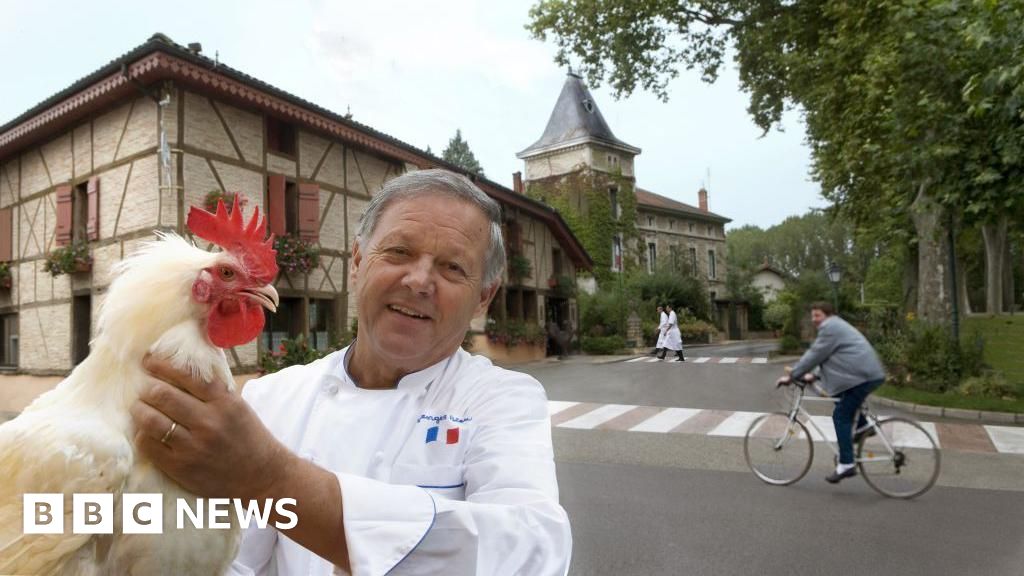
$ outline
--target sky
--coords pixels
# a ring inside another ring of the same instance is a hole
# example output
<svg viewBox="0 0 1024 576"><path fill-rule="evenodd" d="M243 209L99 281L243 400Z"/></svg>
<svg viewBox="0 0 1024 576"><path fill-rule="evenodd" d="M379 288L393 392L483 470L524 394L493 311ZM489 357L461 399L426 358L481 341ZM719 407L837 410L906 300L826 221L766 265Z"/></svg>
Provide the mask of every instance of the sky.
<svg viewBox="0 0 1024 576"><path fill-rule="evenodd" d="M4 80L0 90L0 124L4 124L34 105L146 41L154 32L163 32L180 44L202 42L203 53L239 70L338 113L351 112L355 120L438 155L459 128L490 179L511 187L513 172L524 169L516 154L540 138L567 74L553 62L554 44L533 40L524 28L532 1L475 2L468 0L423 0L414 2L295 0L287 3L255 0L151 2L102 0L83 2L0 0L0 52L4 57ZM699 187L708 186L710 210L733 220L729 228L749 224L767 227L826 203L809 175L810 158L799 116L793 112L784 117L782 130L763 135L746 113L747 97L739 90L736 72L729 66L714 85L703 84L696 72L683 70L669 88L670 99L666 104L644 91L618 101L606 89L590 87L601 111L617 137L643 150L634 164L638 186L695 206Z"/></svg>

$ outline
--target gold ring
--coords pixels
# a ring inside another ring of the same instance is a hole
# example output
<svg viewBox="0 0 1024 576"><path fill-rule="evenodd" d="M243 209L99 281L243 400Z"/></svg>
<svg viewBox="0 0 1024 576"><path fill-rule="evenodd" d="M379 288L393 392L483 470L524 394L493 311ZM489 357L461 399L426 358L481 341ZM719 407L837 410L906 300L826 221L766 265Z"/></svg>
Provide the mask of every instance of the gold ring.
<svg viewBox="0 0 1024 576"><path fill-rule="evenodd" d="M173 420L170 427L164 435L160 440L161 443L166 444L171 437L173 433L176 429L179 424Z"/></svg>

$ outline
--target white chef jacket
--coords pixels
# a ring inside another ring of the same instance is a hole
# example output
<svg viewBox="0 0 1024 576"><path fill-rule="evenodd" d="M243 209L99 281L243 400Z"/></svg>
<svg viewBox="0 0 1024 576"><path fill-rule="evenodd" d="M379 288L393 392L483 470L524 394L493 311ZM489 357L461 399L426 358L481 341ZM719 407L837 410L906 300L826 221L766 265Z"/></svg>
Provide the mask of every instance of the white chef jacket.
<svg viewBox="0 0 1024 576"><path fill-rule="evenodd" d="M682 350L682 345L681 334L678 325L678 320L675 311L671 311L669 315L667 323L667 328L665 332L665 338L662 343L662 347L674 351Z"/></svg>
<svg viewBox="0 0 1024 576"><path fill-rule="evenodd" d="M342 497L345 534L353 576L392 574L498 575L517 574L536 576L567 574L571 552L569 517L559 504L546 395L541 385L530 376L496 367L487 359L460 350L445 360L401 379L395 389L373 390L357 388L347 372L348 347L307 365L291 367L247 383L243 395L273 434L292 451L339 476ZM259 530L254 524L245 531L231 575L325 575L345 573L270 527Z"/></svg>
<svg viewBox="0 0 1024 576"><path fill-rule="evenodd" d="M667 332L669 316L665 312L661 312L660 314L658 330L659 335L657 341L656 348L659 349L663 348Z"/></svg>

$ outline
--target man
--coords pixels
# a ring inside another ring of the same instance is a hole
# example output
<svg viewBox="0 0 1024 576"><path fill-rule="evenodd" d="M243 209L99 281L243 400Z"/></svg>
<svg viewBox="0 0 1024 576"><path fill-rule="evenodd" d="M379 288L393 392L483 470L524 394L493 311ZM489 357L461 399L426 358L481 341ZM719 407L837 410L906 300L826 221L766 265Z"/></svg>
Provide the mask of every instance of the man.
<svg viewBox="0 0 1024 576"><path fill-rule="evenodd" d="M657 306L657 310L659 318L658 335L656 346L652 354L661 357L661 353L666 335L668 320L668 316L662 306Z"/></svg>
<svg viewBox="0 0 1024 576"><path fill-rule="evenodd" d="M175 480L200 495L260 499L296 498L297 525L290 530L248 528L231 574L434 574L566 574L571 551L569 523L558 497L545 392L534 378L492 366L486 358L471 356L459 348L472 317L485 312L501 282L504 255L499 206L465 178L439 169L409 173L389 181L366 207L352 250L349 284L358 304L359 338L348 347L305 366L295 366L248 383L241 400L225 391L223 384L199 382L159 361L147 360L147 368L162 380L134 408L138 448ZM179 425L170 438L165 437L173 421Z"/></svg>
<svg viewBox="0 0 1024 576"><path fill-rule="evenodd" d="M662 342L662 349L659 358L664 360L667 350L673 350L677 355L676 361L681 362L685 361L682 351L682 345L681 334L678 327L678 318L671 304L666 304L667 318L664 331L665 336Z"/></svg>
<svg viewBox="0 0 1024 576"><path fill-rule="evenodd" d="M868 395L882 384L885 378L884 369L875 351L863 335L840 317L835 316L833 306L825 301L812 304L812 320L817 330L817 336L812 345L792 369L789 375L779 379L779 384L787 384L793 379L804 378L820 365L822 386L828 394L840 397L833 411L833 421L840 453L839 460L835 472L825 478L828 482L835 483L856 475L853 451L853 418ZM866 419L861 415L858 420L858 429L866 425Z"/></svg>

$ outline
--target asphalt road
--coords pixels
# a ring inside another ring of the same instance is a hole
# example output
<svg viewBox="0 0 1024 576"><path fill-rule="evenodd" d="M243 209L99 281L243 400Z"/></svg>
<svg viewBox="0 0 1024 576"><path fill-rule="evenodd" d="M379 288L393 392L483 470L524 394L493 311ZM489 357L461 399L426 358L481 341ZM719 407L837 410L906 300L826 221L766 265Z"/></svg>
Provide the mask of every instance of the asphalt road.
<svg viewBox="0 0 1024 576"><path fill-rule="evenodd" d="M860 477L832 486L822 480L832 465L831 455L819 448L811 472L797 484L780 488L762 484L747 469L742 456L742 439L694 435L554 428L553 433L562 501L572 519L574 539L572 575L616 575L631 574L900 575L969 574L1021 576L1024 572L1024 455L944 451L942 472L935 488L916 500L889 500L872 491ZM755 411L779 409L784 397L771 386L782 365L643 363L586 364L570 362L538 364L522 368L543 382L552 400ZM728 348L721 354L741 356Z"/></svg>

